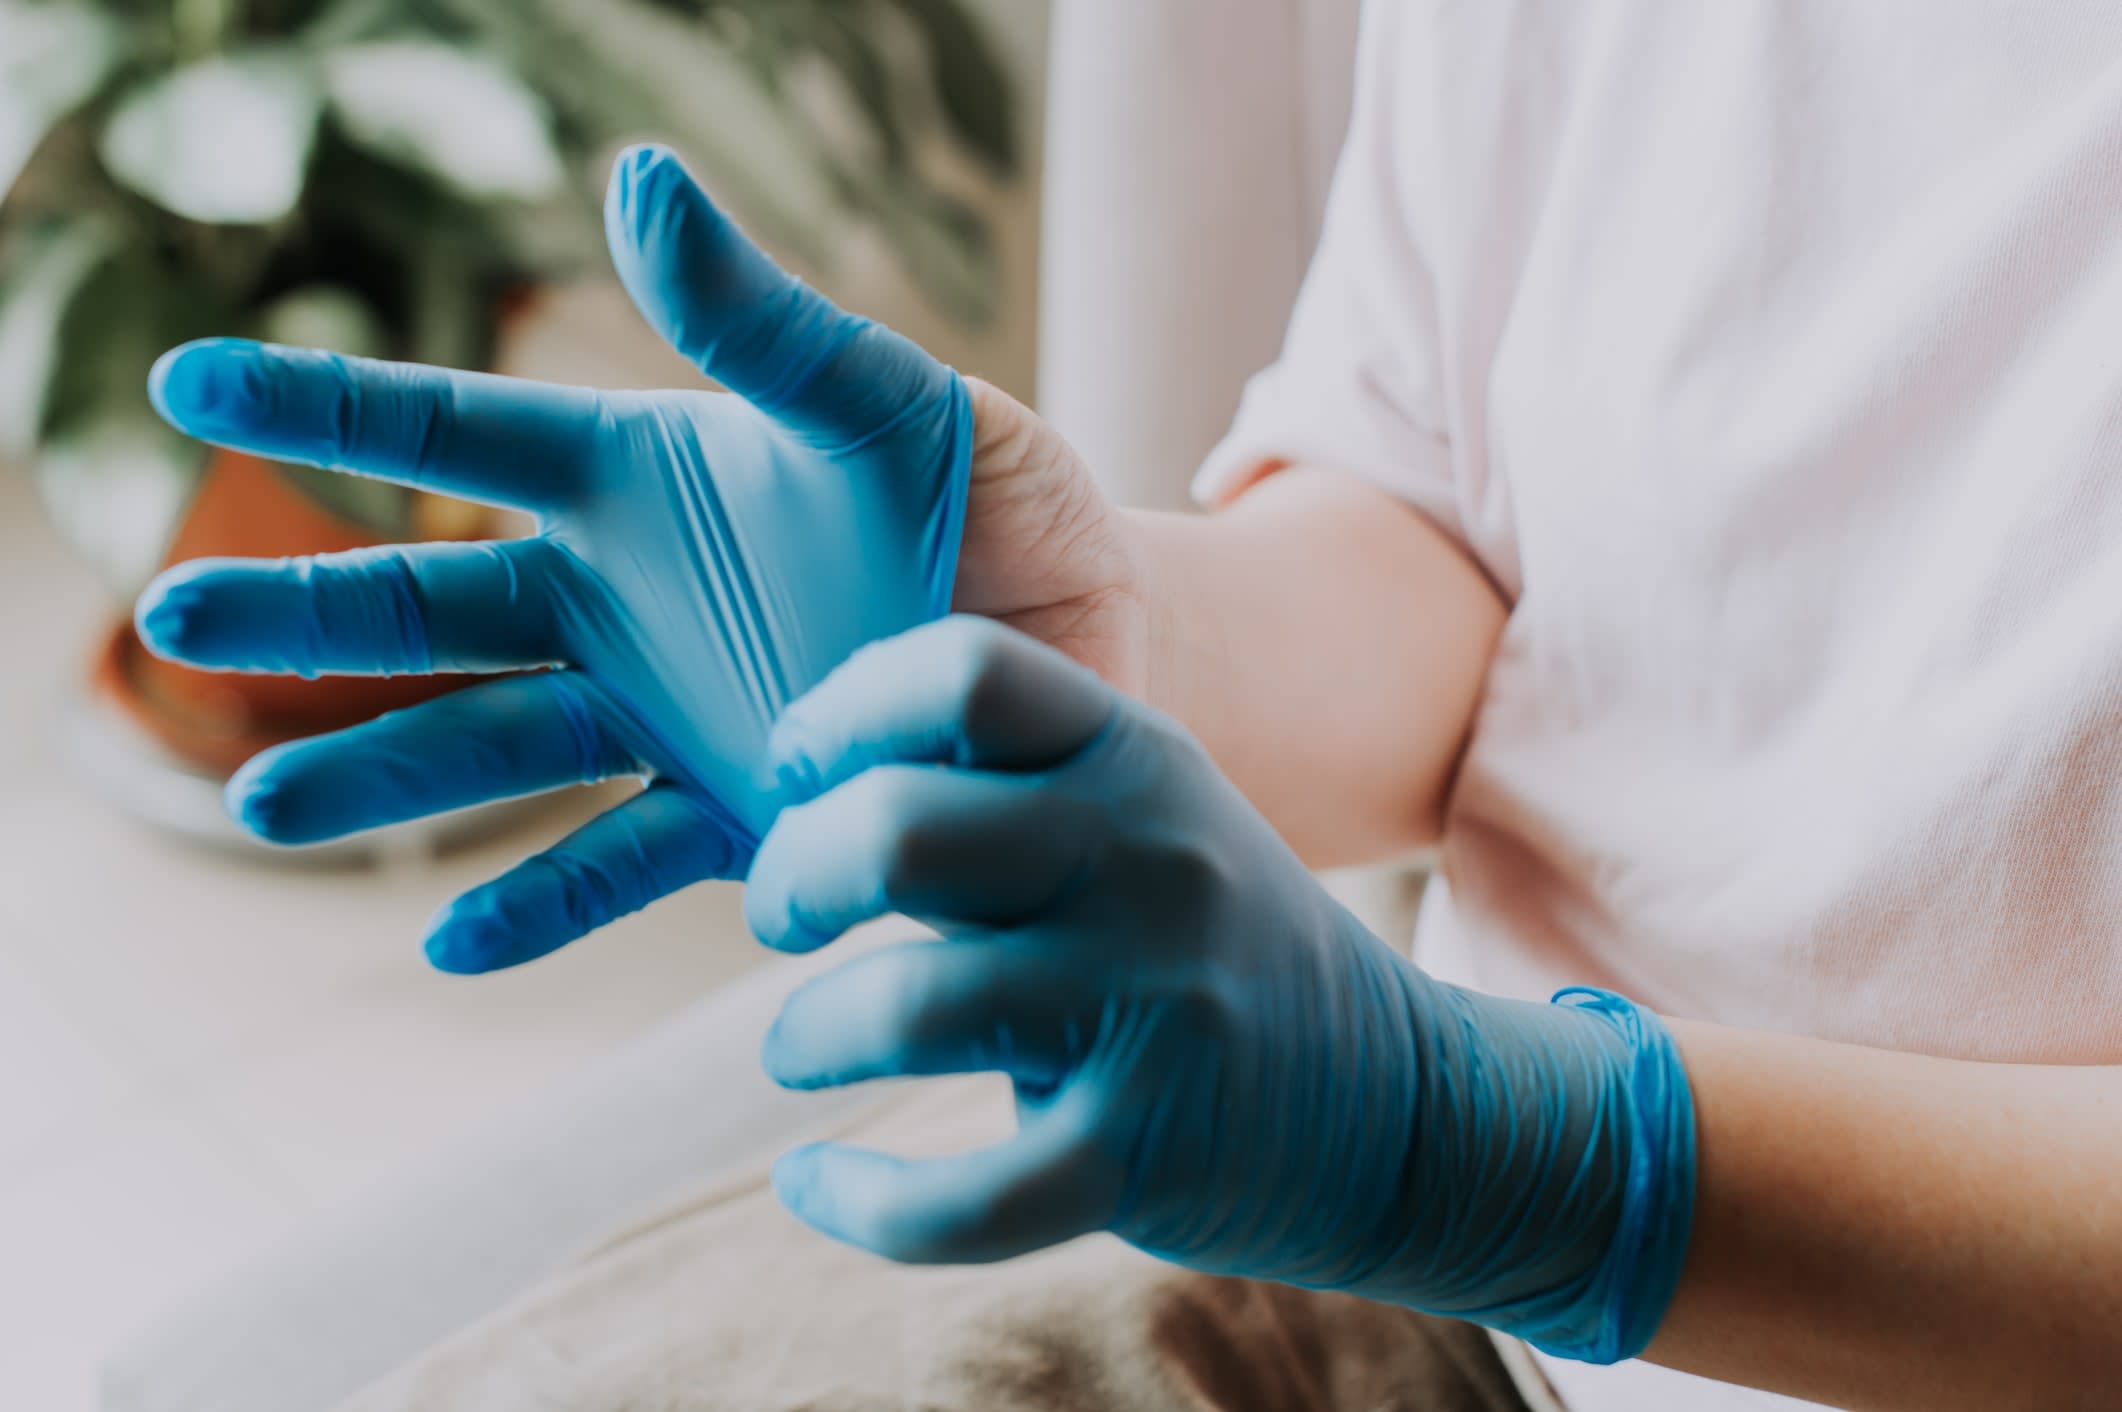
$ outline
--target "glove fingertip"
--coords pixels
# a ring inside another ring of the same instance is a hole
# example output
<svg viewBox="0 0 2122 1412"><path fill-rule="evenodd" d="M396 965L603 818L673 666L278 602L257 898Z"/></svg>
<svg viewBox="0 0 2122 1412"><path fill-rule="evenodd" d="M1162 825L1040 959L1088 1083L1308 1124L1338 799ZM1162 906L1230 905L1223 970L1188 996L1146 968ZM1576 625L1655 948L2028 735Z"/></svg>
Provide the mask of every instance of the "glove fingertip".
<svg viewBox="0 0 2122 1412"><path fill-rule="evenodd" d="M777 858L769 848L762 848L747 882L742 901L742 907L747 927L759 943L771 950L791 954L808 954L822 949L829 939L816 937L801 926L794 916L786 888L778 880Z"/></svg>
<svg viewBox="0 0 2122 1412"><path fill-rule="evenodd" d="M820 1171L826 1143L810 1143L788 1150L773 1165L772 1176L777 1192L785 1201L806 1196L814 1186Z"/></svg>
<svg viewBox="0 0 2122 1412"><path fill-rule="evenodd" d="M154 655L166 660L183 661L194 644L205 598L197 581L197 571L185 566L164 573L151 582L134 603L134 628L143 645Z"/></svg>
<svg viewBox="0 0 2122 1412"><path fill-rule="evenodd" d="M665 210L669 192L663 189L674 181L689 181L682 163L671 149L660 144L643 144L627 149L615 162L607 195L606 220L608 241L623 278L631 272L629 266L640 259L651 236L648 223Z"/></svg>
<svg viewBox="0 0 2122 1412"><path fill-rule="evenodd" d="M809 1144L786 1152L773 1164L771 1182L777 1197L790 1212L807 1225L834 1239L851 1241L840 1219L839 1203L834 1198L831 1179L832 1153L829 1144Z"/></svg>
<svg viewBox="0 0 2122 1412"><path fill-rule="evenodd" d="M814 1053L815 1045L804 1042L801 1035L802 1025L791 1021L791 1009L797 1002L793 996L769 1030L761 1049L761 1066L771 1081L783 1089L798 1093L818 1092L838 1085L840 1081L834 1074L821 1072Z"/></svg>
<svg viewBox="0 0 2122 1412"><path fill-rule="evenodd" d="M512 923L496 888L492 884L450 902L433 920L422 945L427 960L434 969L445 974L469 977L486 975L523 965L559 950L559 943L549 944Z"/></svg>
<svg viewBox="0 0 2122 1412"><path fill-rule="evenodd" d="M788 955L809 955L823 950L838 937L824 934L783 913L777 914L760 913L747 918L756 939L768 949Z"/></svg>
<svg viewBox="0 0 2122 1412"><path fill-rule="evenodd" d="M210 438L228 429L232 412L239 408L246 394L241 365L256 354L260 345L246 339L208 338L184 344L161 355L149 373L147 388L150 402L157 414L178 430Z"/></svg>
<svg viewBox="0 0 2122 1412"><path fill-rule="evenodd" d="M429 966L442 974L465 977L481 976L500 968L493 963L490 947L478 938L476 928L461 923L453 906L439 915L423 942L423 951Z"/></svg>
<svg viewBox="0 0 2122 1412"><path fill-rule="evenodd" d="M664 163L678 160L675 151L663 143L646 142L633 145L621 152L614 164L614 185L623 188L645 176Z"/></svg>
<svg viewBox="0 0 2122 1412"><path fill-rule="evenodd" d="M490 973L491 968L476 962L444 940L430 937L424 947L424 953L430 968L439 974L468 979L477 978Z"/></svg>
<svg viewBox="0 0 2122 1412"><path fill-rule="evenodd" d="M317 841L303 836L299 826L299 799L272 771L277 755L269 754L252 759L229 780L223 791L224 806L230 817L254 837L280 846L294 846Z"/></svg>
<svg viewBox="0 0 2122 1412"><path fill-rule="evenodd" d="M188 398L191 390L188 385L191 378L178 376L180 367L198 344L194 343L171 349L163 353L151 368L148 379L148 392L150 403L157 415L173 425L179 420L172 406L172 381L176 382L177 396Z"/></svg>
<svg viewBox="0 0 2122 1412"><path fill-rule="evenodd" d="M769 1029L761 1048L761 1066L769 1079L781 1088L800 1091L805 1077L800 1066L794 1063L789 1053L785 1034L785 1011Z"/></svg>

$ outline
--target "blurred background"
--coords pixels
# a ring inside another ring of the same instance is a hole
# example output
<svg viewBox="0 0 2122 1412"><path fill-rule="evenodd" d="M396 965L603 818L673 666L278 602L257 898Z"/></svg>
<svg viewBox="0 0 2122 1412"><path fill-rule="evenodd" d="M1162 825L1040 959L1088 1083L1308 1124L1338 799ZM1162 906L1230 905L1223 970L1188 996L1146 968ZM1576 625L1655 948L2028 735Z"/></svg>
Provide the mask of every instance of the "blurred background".
<svg viewBox="0 0 2122 1412"><path fill-rule="evenodd" d="M146 659L128 629L127 600L164 562L206 554L280 555L510 531L484 510L208 452L165 432L143 387L157 353L193 335L233 333L604 386L681 385L691 373L644 330L607 272L597 213L608 160L631 139L670 141L761 241L844 303L898 327L957 365L1036 401L1123 503L1183 507L1190 472L1226 428L1246 377L1273 358L1317 233L1347 115L1358 0L120 0L0 0L0 1409L79 1412L329 1412L350 1393L516 1298L593 1243L734 1158L787 1147L840 1098L791 1099L758 1072L759 1037L806 965L837 964L857 940L810 961L769 960L744 932L734 888L701 887L524 971L467 984L429 973L417 944L430 913L612 801L582 792L297 856L267 854L234 837L219 809L220 781L253 751L401 705L405 685L280 683L184 673ZM1334 884L1382 936L1405 936L1416 875L1393 868Z"/></svg>
<svg viewBox="0 0 2122 1412"><path fill-rule="evenodd" d="M1031 396L1046 8L1039 0L0 0L0 1407L78 1412L95 1405L91 1368L114 1341L210 1275L398 1173L491 1114L520 1105L755 963L729 889L701 888L543 966L476 986L429 975L416 943L431 910L611 801L573 797L290 861L247 849L221 820L219 781L262 746L362 719L409 699L403 684L270 682L200 676L146 660L127 627L126 601L163 563L204 554L293 554L508 530L477 508L207 451L166 432L147 407L144 378L158 352L190 337L225 333L601 385L675 385L690 372L641 327L607 271L598 209L609 157L634 138L672 142L761 242L843 301L894 324L961 367Z"/></svg>

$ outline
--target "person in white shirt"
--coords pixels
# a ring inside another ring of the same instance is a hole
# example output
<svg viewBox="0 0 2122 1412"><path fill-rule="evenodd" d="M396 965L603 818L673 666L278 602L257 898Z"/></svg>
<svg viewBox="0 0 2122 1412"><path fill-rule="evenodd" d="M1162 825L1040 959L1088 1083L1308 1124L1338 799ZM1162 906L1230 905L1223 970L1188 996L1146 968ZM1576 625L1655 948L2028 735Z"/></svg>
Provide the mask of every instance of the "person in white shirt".
<svg viewBox="0 0 2122 1412"><path fill-rule="evenodd" d="M1181 720L1308 863L1341 865L1442 843L1442 878L1424 907L1416 957L1438 979L1530 1001L1576 985L1621 991L1669 1018L1692 1085L1698 1143L1692 1237L1669 1305L1641 1359L1602 1367L1547 1358L1544 1373L1571 1412L1835 1406L1913 1410L2116 1406L2122 1393L2122 725L2122 7L2105 0L1371 0L1356 113L1319 252L1280 361L1258 379L1199 488L1222 512L1202 519L1115 512L1053 431L993 389L972 385L973 481L954 605L1037 636Z"/></svg>
<svg viewBox="0 0 2122 1412"><path fill-rule="evenodd" d="M1281 362L1260 378L1200 486L1210 498L1361 503L1353 478L1420 512L1399 573L1362 586L1368 650L1409 662L1400 709L1452 719L1475 658L1429 645L1467 630L1435 619L1476 574L1502 609L1456 787L1395 818L1392 786L1350 773L1292 795L1378 801L1315 837L1314 857L1368 856L1377 831L1445 843L1445 883L1425 905L1416 955L1437 975L1528 998L1574 982L1616 986L1668 1014L1745 1030L1683 1030L1703 1119L1704 1205L1690 1269L1651 1360L1845 1406L2106 1406L2122 1398L2122 1254L2114 1165L2122 1155L2122 284L2122 6L1898 0L1560 4L1378 0L1366 18L1361 96L1322 245ZM1548 1364L1572 1412L1765 1405L1647 1365ZM1336 671L1287 637L1279 670ZM1460 740L1444 727L1431 759L1452 759Z"/></svg>

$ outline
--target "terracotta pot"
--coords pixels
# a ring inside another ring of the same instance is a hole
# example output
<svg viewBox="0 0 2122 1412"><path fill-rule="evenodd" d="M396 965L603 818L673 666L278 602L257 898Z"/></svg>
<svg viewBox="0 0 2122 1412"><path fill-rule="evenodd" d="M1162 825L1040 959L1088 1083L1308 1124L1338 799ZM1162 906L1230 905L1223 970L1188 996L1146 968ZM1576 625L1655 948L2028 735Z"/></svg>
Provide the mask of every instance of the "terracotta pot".
<svg viewBox="0 0 2122 1412"><path fill-rule="evenodd" d="M93 689L188 766L225 777L258 752L279 744L338 729L438 696L465 684L464 677L330 678L321 680L207 673L162 661L147 652L127 619L115 624L92 667ZM223 450L216 453L169 551L168 563L215 556L263 558L338 552L375 545L376 535L330 513L296 489L266 461ZM485 512L440 501L421 516L428 538L472 539L494 528Z"/></svg>

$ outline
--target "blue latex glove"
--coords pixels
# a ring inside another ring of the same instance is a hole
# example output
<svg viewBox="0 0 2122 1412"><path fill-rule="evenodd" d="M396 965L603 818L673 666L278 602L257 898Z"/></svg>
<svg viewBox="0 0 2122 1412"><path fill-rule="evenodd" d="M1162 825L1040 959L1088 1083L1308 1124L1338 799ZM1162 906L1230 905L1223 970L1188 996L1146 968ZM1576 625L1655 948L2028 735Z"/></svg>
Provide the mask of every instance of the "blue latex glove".
<svg viewBox="0 0 2122 1412"><path fill-rule="evenodd" d="M831 1145L796 1150L775 1168L776 1189L796 1214L825 1233L900 1261L957 1263L1004 1259L1100 1229L1199 1270L1333 1289L1503 1328L1562 1356L1612 1362L1644 1348L1671 1298L1690 1231L1694 1186L1692 1100L1678 1054L1661 1022L1614 995L1577 991L1548 1006L1496 1000L1432 981L1339 908L1187 735L1053 652L990 623L960 617L864 650L781 719L770 752L793 799L759 851L746 900L752 926L771 946L809 950L878 915L900 911L933 923L947 939L872 953L814 982L791 998L767 1040L765 1064L782 1084L809 1089L887 1077L999 1069L1015 1080L1019 1134L989 1151L918 1162Z"/></svg>
<svg viewBox="0 0 2122 1412"><path fill-rule="evenodd" d="M614 776L647 775L653 787L553 850L446 909L429 939L429 955L445 969L475 973L535 958L687 884L741 873L773 813L757 769L772 719L860 645L943 616L951 603L972 453L971 399L958 376L899 335L837 309L753 248L665 151L644 147L620 159L606 215L617 270L647 319L681 352L731 391L610 394L221 340L175 350L156 368L151 393L165 418L196 437L275 458L358 473L535 512L541 532L518 542L397 548L281 563L198 562L167 573L141 599L137 623L151 649L198 666L249 672L365 675L563 668L484 683L410 712L262 756L230 784L231 809L262 837L304 844L474 804Z"/></svg>

